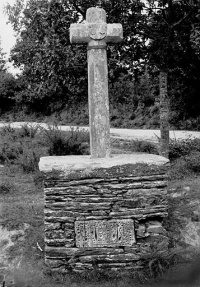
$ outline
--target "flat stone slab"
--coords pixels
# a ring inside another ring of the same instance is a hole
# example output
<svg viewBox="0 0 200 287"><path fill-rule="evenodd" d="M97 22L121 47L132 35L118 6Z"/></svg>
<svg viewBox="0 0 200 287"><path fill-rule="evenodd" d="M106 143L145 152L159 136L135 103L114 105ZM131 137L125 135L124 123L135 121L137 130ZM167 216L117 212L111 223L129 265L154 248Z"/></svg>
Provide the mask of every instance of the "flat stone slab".
<svg viewBox="0 0 200 287"><path fill-rule="evenodd" d="M134 153L132 154L117 154L112 156L108 158L92 158L89 156L52 156L44 157L40 158L39 167L40 171L46 172L50 172L54 170L64 171L67 170L76 170L87 169L91 170L101 168L110 168L116 166L121 166L129 164L133 165L136 164L141 164L156 165L161 166L166 164L170 161L168 159L161 156L151 154L143 153Z"/></svg>

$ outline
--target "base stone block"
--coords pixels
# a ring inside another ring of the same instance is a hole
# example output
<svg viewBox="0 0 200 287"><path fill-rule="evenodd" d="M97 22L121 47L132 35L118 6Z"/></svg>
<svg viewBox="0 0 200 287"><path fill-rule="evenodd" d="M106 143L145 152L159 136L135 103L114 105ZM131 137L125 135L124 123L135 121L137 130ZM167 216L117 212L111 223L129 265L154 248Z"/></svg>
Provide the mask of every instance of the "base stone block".
<svg viewBox="0 0 200 287"><path fill-rule="evenodd" d="M51 270L72 270L80 272L96 269L127 270L137 270L143 267L143 259L161 244L167 248L168 244L167 232L163 225L163 219L168 216L167 191L167 182L169 161L161 156L136 153L137 154L114 155L109 158L101 158L95 159L88 156L59 156L44 157L40 159L39 167L44 174L45 211L45 261Z"/></svg>

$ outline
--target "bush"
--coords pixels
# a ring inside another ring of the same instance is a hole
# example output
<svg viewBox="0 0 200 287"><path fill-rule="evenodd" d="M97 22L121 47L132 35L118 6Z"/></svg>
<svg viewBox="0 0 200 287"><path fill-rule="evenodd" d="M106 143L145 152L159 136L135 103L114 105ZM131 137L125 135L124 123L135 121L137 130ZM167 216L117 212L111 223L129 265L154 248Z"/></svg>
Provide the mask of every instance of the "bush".
<svg viewBox="0 0 200 287"><path fill-rule="evenodd" d="M89 132L82 130L77 129L79 128L73 129L72 127L70 131L61 131L56 124L52 127L50 126L49 125L48 130L43 129L44 135L44 144L48 146L48 151L49 155L78 155L89 154Z"/></svg>
<svg viewBox="0 0 200 287"><path fill-rule="evenodd" d="M18 159L15 162L15 163L20 165L22 168L24 172L33 172L37 170L38 170L38 165L40 157L39 154L40 154L38 151L38 153L33 149L32 148L30 149L27 147L23 147L23 153L19 155Z"/></svg>
<svg viewBox="0 0 200 287"><path fill-rule="evenodd" d="M158 154L158 150L155 144L152 144L152 143L141 140L133 140L131 141L132 151L137 152L142 152L152 154Z"/></svg>
<svg viewBox="0 0 200 287"><path fill-rule="evenodd" d="M125 151L130 153L131 152L140 152L152 154L158 154L158 149L156 145L152 143L141 140L135 140L127 141L119 139L112 139L112 147L114 150L117 149L121 150L123 154L124 152Z"/></svg>
<svg viewBox="0 0 200 287"><path fill-rule="evenodd" d="M40 128L39 124L38 126L37 124L35 127L31 125L27 124L24 124L18 131L20 137L25 138L23 137L28 137L32 139L35 137ZM16 131L17 133L17 130Z"/></svg>
<svg viewBox="0 0 200 287"><path fill-rule="evenodd" d="M163 275L170 266L174 265L176 261L176 256L177 256L174 250L173 249L169 249L167 244L159 241L156 247L152 247L148 254L147 253L144 257L144 261L143 263L149 277L154 277L154 278L160 275Z"/></svg>
<svg viewBox="0 0 200 287"><path fill-rule="evenodd" d="M19 155L23 153L23 149L22 144L23 143L19 142L16 141L9 136L4 138L2 144L1 142L0 151L0 162L4 164L4 163L8 163L11 164L15 163L15 162L19 156Z"/></svg>
<svg viewBox="0 0 200 287"><path fill-rule="evenodd" d="M4 181L0 183L0 195L5 194L12 193L10 192L15 190L15 189L14 185L11 183L7 181Z"/></svg>
<svg viewBox="0 0 200 287"><path fill-rule="evenodd" d="M200 152L196 151L191 152L186 158L185 157L186 163L187 168L193 172L197 173L200 172Z"/></svg>
<svg viewBox="0 0 200 287"><path fill-rule="evenodd" d="M89 133L86 131L71 128L71 130L66 132L61 130L55 125L52 127L49 126L48 130L43 129L39 126L33 127L27 124L18 129L14 129L9 125L1 129L0 134L0 162L4 164L12 164L19 165L23 171L28 172L38 171L38 163L41 156L54 155L78 155L89 154Z"/></svg>
<svg viewBox="0 0 200 287"><path fill-rule="evenodd" d="M175 160L173 160L170 166L170 179L172 180L181 179L191 175L191 170L188 169L187 166L185 159L182 157Z"/></svg>
<svg viewBox="0 0 200 287"><path fill-rule="evenodd" d="M41 144L35 137L39 127L30 127L27 125L22 126L22 128L18 129L14 129L9 125L2 128L0 132L1 139L0 146L0 162L4 164L14 164L18 165L26 172L30 172L38 170L38 164L40 156L46 152L42 149Z"/></svg>
<svg viewBox="0 0 200 287"><path fill-rule="evenodd" d="M129 144L129 147L128 148L133 152L141 152L151 154L158 154L158 150L155 144L152 144L152 143L141 140L131 140Z"/></svg>
<svg viewBox="0 0 200 287"><path fill-rule="evenodd" d="M181 157L188 155L192 152L195 151L199 151L200 153L200 139L195 139L187 138L189 139L181 140L175 140L170 142L169 147L169 158L170 160L174 160Z"/></svg>

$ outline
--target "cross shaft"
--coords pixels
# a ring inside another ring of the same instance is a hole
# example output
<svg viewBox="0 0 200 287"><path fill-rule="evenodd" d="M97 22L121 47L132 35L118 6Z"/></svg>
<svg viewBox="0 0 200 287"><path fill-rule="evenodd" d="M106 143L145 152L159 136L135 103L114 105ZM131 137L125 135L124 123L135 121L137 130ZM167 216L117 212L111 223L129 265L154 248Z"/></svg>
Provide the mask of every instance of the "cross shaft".
<svg viewBox="0 0 200 287"><path fill-rule="evenodd" d="M90 133L90 145L91 157L96 158L110 157L110 130L109 111L108 88L108 75L106 46L108 42L116 43L122 41L123 37L123 32L121 24L106 24L106 13L104 9L91 7L87 10L86 17L86 24L71 24L70 29L70 39L71 43L88 43L88 49L87 55L88 63L88 87L89 109Z"/></svg>

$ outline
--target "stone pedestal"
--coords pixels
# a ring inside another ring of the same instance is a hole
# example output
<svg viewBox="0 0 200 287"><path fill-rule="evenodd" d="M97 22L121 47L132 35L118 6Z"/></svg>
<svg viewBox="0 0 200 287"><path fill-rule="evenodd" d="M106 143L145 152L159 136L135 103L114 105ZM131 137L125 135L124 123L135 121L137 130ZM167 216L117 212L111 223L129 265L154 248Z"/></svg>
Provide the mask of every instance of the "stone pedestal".
<svg viewBox="0 0 200 287"><path fill-rule="evenodd" d="M45 256L46 264L53 270L66 270L83 271L96 269L127 270L137 270L143 267L143 260L151 252L152 248L156 248L159 242L166 243L166 249L168 240L166 231L163 226L163 220L167 215L167 184L168 160L160 156L136 153L138 154L114 155L110 158L103 158L93 159L88 156L76 156L42 157L39 164L40 170L44 173L45 211Z"/></svg>

